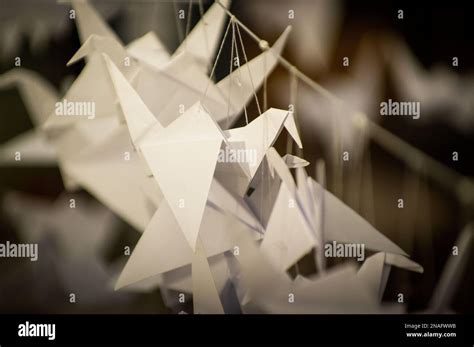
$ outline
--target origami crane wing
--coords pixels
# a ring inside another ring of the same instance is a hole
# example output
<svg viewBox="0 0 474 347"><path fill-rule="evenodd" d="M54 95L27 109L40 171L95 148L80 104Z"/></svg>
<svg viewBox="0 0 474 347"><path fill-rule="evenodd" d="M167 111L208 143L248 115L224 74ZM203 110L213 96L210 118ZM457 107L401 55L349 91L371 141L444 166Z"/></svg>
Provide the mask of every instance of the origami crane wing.
<svg viewBox="0 0 474 347"><path fill-rule="evenodd" d="M136 146L141 137L143 137L148 130L155 126L162 128L160 124L144 103L137 93L116 66L107 55L104 54L103 57L116 94L129 130L132 141Z"/></svg>
<svg viewBox="0 0 474 347"><path fill-rule="evenodd" d="M200 240L198 239L195 253L194 251L192 262L192 276L193 298L194 314L204 313L205 314L223 314L224 310L221 303L218 292L215 285L204 248Z"/></svg>
<svg viewBox="0 0 474 347"><path fill-rule="evenodd" d="M140 232L144 231L149 222L154 211L147 202L148 201L141 188L146 178L146 165L134 150L129 140L126 126L122 126L117 129L101 143L89 148L78 156L65 162L64 169L72 179L94 195L97 199L113 210L118 215Z"/></svg>
<svg viewBox="0 0 474 347"><path fill-rule="evenodd" d="M49 144L44 135L44 134L36 130L30 130L21 134L1 145L0 150L0 163L7 165L16 165L27 166L31 165L38 166L55 166L57 162L57 154L55 148ZM21 160L15 160L16 153L19 152L21 156Z"/></svg>
<svg viewBox="0 0 474 347"><path fill-rule="evenodd" d="M201 104L197 103L167 127L162 129L154 142L148 142L140 148L152 172L160 187L192 249L194 250L201 222L216 164L218 152L224 139L222 133L206 111L202 108ZM190 174L194 175L192 180L188 179Z"/></svg>
<svg viewBox="0 0 474 347"><path fill-rule="evenodd" d="M16 86L19 91L26 108L31 118L33 124L38 127L45 122L49 114L54 108L56 102L58 101L59 97L57 90L50 83L35 72L21 68L16 68L0 75L0 89L9 88Z"/></svg>
<svg viewBox="0 0 474 347"><path fill-rule="evenodd" d="M121 41L118 37L99 14L97 12L89 3L87 0L73 0L72 3L73 8L76 12L76 19L79 36L82 44L93 34L109 38L121 43Z"/></svg>
<svg viewBox="0 0 474 347"><path fill-rule="evenodd" d="M328 191L323 189L324 193L324 232L326 241L335 241L343 243L355 243L364 244L366 248L374 250L408 256L403 250L378 231L354 211L343 203ZM315 192L320 191L320 185L312 179L312 183Z"/></svg>
<svg viewBox="0 0 474 347"><path fill-rule="evenodd" d="M168 203L165 199L160 205L157 210L135 248L116 285L116 289L127 286L164 273L192 264L194 252L183 233ZM207 258L222 253L233 247L232 241L224 231L229 223L229 216L212 207L208 206L205 210L199 238L205 248ZM246 232L253 231L247 225L232 218L238 232Z"/></svg>
<svg viewBox="0 0 474 347"><path fill-rule="evenodd" d="M366 259L357 274L357 277L367 285L374 298L381 301L390 272L391 266L394 266L417 272L423 272L423 268L415 262L401 255L383 252L379 252Z"/></svg>
<svg viewBox="0 0 474 347"><path fill-rule="evenodd" d="M16 68L7 72L0 76L0 89L6 88L17 87L33 124L36 127L40 127L44 122L52 110L59 97L57 92L53 86L39 75L32 71L20 68ZM55 165L56 161L56 152L53 146L49 144L44 135L40 131L33 129L15 137L0 146L0 162L4 164L13 165ZM21 160L15 160L15 155L18 151L21 156Z"/></svg>
<svg viewBox="0 0 474 347"><path fill-rule="evenodd" d="M273 144L284 126L285 127L301 149L302 145L294 120L293 115L287 111L271 108L250 123L244 127L232 129L225 132L227 138L230 143L237 142L244 142L246 149L256 152L256 161L249 167L251 177L254 176L266 152Z"/></svg>

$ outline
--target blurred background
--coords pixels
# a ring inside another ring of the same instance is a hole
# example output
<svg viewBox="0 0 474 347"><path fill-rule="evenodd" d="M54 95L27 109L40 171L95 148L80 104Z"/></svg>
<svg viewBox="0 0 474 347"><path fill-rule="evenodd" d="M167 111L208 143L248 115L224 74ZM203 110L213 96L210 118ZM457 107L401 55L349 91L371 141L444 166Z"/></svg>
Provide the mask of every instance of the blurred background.
<svg viewBox="0 0 474 347"><path fill-rule="evenodd" d="M470 12L461 0L438 4L425 1L247 0L233 0L230 10L259 36L272 44L288 24L293 28L283 55L303 72L349 104L351 108L365 112L372 121L462 175L472 177L474 173L472 150L474 146L474 55L472 45ZM113 284L125 261L124 247L133 248L140 236L135 230L110 212L85 191L66 192L57 166L26 167L7 164L0 164L0 242L38 242L41 256L36 263L25 259L0 259L0 313L164 313L185 310L189 307L166 308L159 290L147 293L113 292ZM392 270L384 297L388 301L395 301L398 293L404 293L409 313L425 309L461 230L473 219L473 206L450 189L429 178L431 173L421 174L425 168L416 171L351 125L352 113L347 110L336 109L328 100L301 82L296 85L286 69L278 67L269 78L266 93L269 107L287 108L293 103L304 145L303 157L310 162L308 173L314 177L316 160L325 160L327 187L424 267L424 274ZM82 69L83 62L66 67L66 63L80 46L74 21L69 19L69 5L51 0L0 0L0 75L14 68L15 57L21 57L21 66L35 71L52 83L62 94ZM188 1L94 0L94 4L125 43L153 30L172 53L186 33L186 21L176 20L179 9L188 10ZM0 143L4 143L34 126L17 88L2 88L0 92ZM461 285L457 288L452 308L456 312L473 313L472 255L463 272ZM381 116L379 104L389 99L421 102L421 118ZM228 75L231 43L227 39L216 69L216 80ZM259 53L258 44L242 32L247 57L253 57ZM200 19L200 3L205 11L213 2L203 0L192 4L192 26ZM297 150L288 148L284 137L275 144L280 153ZM248 106L250 120L259 116L255 102ZM66 204L71 197L81 202L72 213ZM350 161L341 161L343 151L350 153ZM71 292L78 296L75 305L69 302ZM397 207L399 198L404 199L404 209ZM453 152L458 152L458 161L453 160ZM261 101L265 97L261 90L258 95ZM350 64L343 65L345 56ZM245 125L243 118L237 125Z"/></svg>

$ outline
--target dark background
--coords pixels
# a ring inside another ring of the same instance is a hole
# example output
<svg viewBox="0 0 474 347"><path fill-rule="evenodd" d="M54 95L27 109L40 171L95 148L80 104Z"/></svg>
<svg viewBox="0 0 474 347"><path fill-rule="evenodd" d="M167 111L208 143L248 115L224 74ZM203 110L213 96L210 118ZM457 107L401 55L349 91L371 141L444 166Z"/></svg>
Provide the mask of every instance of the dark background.
<svg viewBox="0 0 474 347"><path fill-rule="evenodd" d="M452 193L407 168L402 162L371 141L365 150L370 153L375 205L374 216L369 216L363 204L356 209L382 232L405 250L409 246L411 257L425 268L425 274L419 274L393 269L384 298L388 301L394 301L398 292L406 293L409 311L418 311L426 306L453 244L462 228L472 219L472 208L461 205ZM474 60L472 45L472 14L466 2L460 1L439 2L423 1L343 1L342 6L344 10L341 31L327 69L316 71L301 69L323 85L328 78L351 72L340 67L341 57L353 54L364 36L368 35L382 41L385 35L397 34L405 40L420 62L428 69L438 64L450 65L452 56L458 56L460 63L455 73L472 76ZM474 129L456 130L446 122L439 121L420 125L400 119L383 119L380 124L394 134L446 165L467 176L473 177L472 149L474 144ZM0 265L0 312L105 312L110 313L167 312L156 292L148 294L134 294L132 301L120 307L98 305L89 307L60 304L49 298L44 301L32 297L28 286L7 289L2 284L1 278L18 270L20 264L1 260ZM22 59L22 66L38 72L59 88L65 76L76 75L82 70L82 62L66 68L65 64L80 46L75 27L71 24L67 31L48 40L46 49L33 54L29 48L28 39L24 38L19 55ZM53 201L64 189L59 171L55 168L30 168L0 167L0 200L5 192L13 190L25 192ZM0 144L33 126L16 89L0 91ZM472 293L474 289L471 269L474 264L472 255L453 305L455 312L474 313ZM111 241L110 249L104 252L104 261L110 261L118 257L122 245L137 242L138 234L124 222L117 229L117 238ZM286 100L281 100L274 91L288 87L287 74L280 66L269 80L269 106L284 107ZM101 1L120 8L108 21L119 34L125 18L124 14L130 6L149 6L149 2ZM284 28L272 26L272 4L281 0L267 0L268 12L262 14L262 21L268 22L257 34L272 42ZM305 158L313 164L317 158L325 158L324 145L303 133L303 142L311 144L305 147ZM17 239L16 226L0 212L0 242ZM255 24L247 19L251 1L235 0L230 10L252 29ZM405 199L406 209L396 209L396 202L405 184L419 178L419 189ZM228 74L229 43L219 63L216 75L218 79ZM173 51L178 43L178 36L174 27L163 32L169 49ZM346 198L351 188L351 168L345 168L343 200L351 204ZM52 281L48 284L51 295L65 295L59 281ZM384 88L386 98L395 97L388 72ZM13 58L0 61L0 74L13 68ZM247 54L254 57L258 52L257 45L244 36L248 48ZM297 53L287 50L283 53L292 63L298 60ZM460 152L460 161L451 161L451 153L455 150ZM396 16L398 8L403 8L405 17L402 22ZM0 0L0 12L11 4L8 0ZM286 138L276 144L281 154L285 146ZM199 18L198 8L193 6L194 22ZM250 114L256 116L256 105L249 105ZM23 284L33 280L26 270ZM313 5L311 0L292 1L306 3L309 9ZM307 23L294 21L291 25L307 25ZM308 33L308 49L311 49L311 35ZM412 246L404 244L408 238L413 240ZM187 10L186 1L177 5ZM78 193L91 199L85 191ZM327 178L331 187L331 171ZM34 7L36 2L30 0L30 6ZM312 165L307 172L315 172Z"/></svg>

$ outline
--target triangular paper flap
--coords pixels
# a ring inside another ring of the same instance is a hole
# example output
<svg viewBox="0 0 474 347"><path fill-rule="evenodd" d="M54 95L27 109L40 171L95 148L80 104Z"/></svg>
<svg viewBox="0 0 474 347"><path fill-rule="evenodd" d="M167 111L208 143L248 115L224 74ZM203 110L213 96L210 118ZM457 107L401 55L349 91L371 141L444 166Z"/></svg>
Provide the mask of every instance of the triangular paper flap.
<svg viewBox="0 0 474 347"><path fill-rule="evenodd" d="M167 203L163 200L134 249L115 286L116 290L136 282L190 263L192 259L192 251L186 240L180 231L174 216Z"/></svg>
<svg viewBox="0 0 474 347"><path fill-rule="evenodd" d="M184 111L196 103L203 99L203 104L212 111L212 115L227 112L227 100L208 77L197 67L192 58L188 53L184 52L174 58L168 63L163 66L154 66L145 61L141 66L137 81L137 86L136 90L152 113L156 116L163 126L167 126L180 116ZM160 93L155 92L156 85L160 85ZM205 89L207 88L206 97L203 98Z"/></svg>
<svg viewBox="0 0 474 347"><path fill-rule="evenodd" d="M55 104L58 100L59 96L57 91L52 84L35 72L21 68L15 68L1 75L0 76L0 89L11 87L15 85L17 86L25 106L34 125L39 126L43 124L54 109Z"/></svg>
<svg viewBox="0 0 474 347"><path fill-rule="evenodd" d="M252 179L246 192L244 198L249 207L261 222L262 226L266 226L273 210L273 206L279 193L281 184L281 178L277 175L271 173L269 161L267 155L266 160L263 160L257 172Z"/></svg>
<svg viewBox="0 0 474 347"><path fill-rule="evenodd" d="M123 69L124 69L127 55L123 47L116 41L112 39L100 36L94 34L89 37L82 45L79 49L68 62L67 66L71 65L85 57L89 57L94 54L106 54L117 64ZM130 61L130 66L134 62Z"/></svg>
<svg viewBox="0 0 474 347"><path fill-rule="evenodd" d="M283 159L288 167L289 168L291 169L296 168L301 168L305 167L309 165L309 162L297 156L291 155L292 154L287 154L283 156Z"/></svg>
<svg viewBox="0 0 474 347"><path fill-rule="evenodd" d="M287 272L283 272L278 269L274 265L260 249L255 241L248 232L240 232L231 226L228 230L233 244L240 250L238 256L231 255L237 261L236 268L230 271L235 272L233 277L237 281L232 281L236 287L237 291L241 290L248 293L242 296L242 301L252 300L253 296L257 297L268 294L268 288L274 286L276 282L280 287L288 288L291 284L291 280Z"/></svg>
<svg viewBox="0 0 474 347"><path fill-rule="evenodd" d="M193 293L192 265L190 264L163 274L163 280L161 286L161 290L168 289L185 293ZM223 254L219 254L207 258L214 282L214 284L218 293L223 289L228 277L227 265Z"/></svg>
<svg viewBox="0 0 474 347"><path fill-rule="evenodd" d="M423 268L418 264L401 255L391 253L379 252L366 259L357 274L358 278L366 284L376 299L381 300L384 292L390 271L390 267L394 266L417 272L422 272Z"/></svg>
<svg viewBox="0 0 474 347"><path fill-rule="evenodd" d="M162 143L152 146L148 146L142 149L145 157L155 177L181 228L190 245L194 249L214 172L218 151L223 139L217 138L212 140L190 141L167 143ZM189 180L191 174L193 179Z"/></svg>
<svg viewBox="0 0 474 347"><path fill-rule="evenodd" d="M92 122L99 118L111 118L119 120L115 106L116 96L104 61L101 55L97 54L93 54L84 68L69 89L63 98L58 101L56 109L52 112L43 127L49 132L71 126L79 122ZM135 69L131 68L130 73Z"/></svg>
<svg viewBox="0 0 474 347"><path fill-rule="evenodd" d="M227 100L222 94L208 78L205 74L200 72L195 64L190 64L186 66L183 66L180 72L174 76L173 81L177 76L178 87L168 100L165 107L161 110L157 117L164 124L168 124L180 115L179 110L183 108L186 110L194 104L202 99L202 105L208 110L210 115L217 121L222 114L227 114ZM203 97L204 90L206 90L206 96ZM193 76L192 80L188 76ZM167 72L164 73L169 76Z"/></svg>
<svg viewBox="0 0 474 347"><path fill-rule="evenodd" d="M193 290L192 277L192 271L191 264L189 264L164 273L152 276L140 281L127 286L123 290L130 292L144 292L148 293L155 290L159 287L162 294L168 290L177 291L181 293L187 293L192 294ZM228 280L228 273L227 264L223 253L207 258L217 291L221 292ZM171 306L175 306L176 302L175 296L173 297ZM168 301L166 297L164 300Z"/></svg>
<svg viewBox="0 0 474 347"><path fill-rule="evenodd" d="M215 168L218 154L223 138L220 130L200 104L196 104L166 128L161 131L159 137L155 140L151 139L140 148L149 166L176 218L192 249L194 249ZM193 180L189 179L192 174Z"/></svg>
<svg viewBox="0 0 474 347"><path fill-rule="evenodd" d="M223 314L224 312L219 296L219 294L216 288L204 248L200 240L198 238L196 245L196 249L192 258L192 278L194 314Z"/></svg>
<svg viewBox="0 0 474 347"><path fill-rule="evenodd" d="M294 116L292 112L289 112L288 116L285 121L284 125L290 135L294 140L297 144L299 148L303 148L302 142L295 122Z"/></svg>
<svg viewBox="0 0 474 347"><path fill-rule="evenodd" d="M152 215L150 212L146 197L140 189L142 182L146 179L145 174L144 164L134 151L130 143L126 128L123 126L101 143L74 159L65 162L64 167L69 175L84 188L90 192L100 201L140 232L144 231ZM129 152L129 160L125 159L125 152Z"/></svg>
<svg viewBox="0 0 474 347"><path fill-rule="evenodd" d="M256 161L249 167L252 178L254 176L268 148L273 145L283 126L285 120L288 115L288 111L279 109L271 108L247 125L243 127L229 130L224 132L229 142L245 142L247 150L254 151L256 152Z"/></svg>
<svg viewBox="0 0 474 347"><path fill-rule="evenodd" d="M191 263L193 252L180 228L173 213L166 200L163 200L139 241L134 250L122 273L116 286L117 289L159 274L175 270ZM230 250L234 245L228 235L221 231L227 229L230 222L238 232L253 232L245 223L234 223L235 220L212 208L206 207L204 214L199 237L206 248L208 257Z"/></svg>
<svg viewBox="0 0 474 347"><path fill-rule="evenodd" d="M160 127L159 123L143 102L141 98L107 55L103 55L114 89L118 97L120 105L130 133L130 135L134 144L149 130L154 126Z"/></svg>
<svg viewBox="0 0 474 347"><path fill-rule="evenodd" d="M334 241L344 243L355 243L364 244L366 248L383 252L399 254L407 256L407 254L399 247L382 234L355 212L332 194L326 190L324 190L324 232L326 241ZM320 191L320 184L312 180L314 186L316 191Z"/></svg>
<svg viewBox="0 0 474 347"><path fill-rule="evenodd" d="M285 184L280 185L280 191L272 211L261 246L261 250L274 265L276 267L282 271L286 270L306 254L309 253L316 243L311 231L307 224L305 219L300 210L297 203Z"/></svg>
<svg viewBox="0 0 474 347"><path fill-rule="evenodd" d="M389 265L394 266L408 270L420 273L423 273L423 267L419 264L402 255L390 253L386 253L385 258L385 263Z"/></svg>
<svg viewBox="0 0 474 347"><path fill-rule="evenodd" d="M209 140L219 138L223 141L226 141L223 133L216 123L204 108L200 102L196 102L181 115L163 130L156 132L160 134L159 138L152 133L148 134L142 142L140 146L144 147L158 143L170 143L186 141L194 141Z"/></svg>
<svg viewBox="0 0 474 347"><path fill-rule="evenodd" d="M76 18L77 26L81 43L84 43L90 36L94 34L112 39L120 43L121 45L121 41L114 32L104 20L97 12L95 8L89 4L88 0L72 0L72 6L76 13Z"/></svg>
<svg viewBox="0 0 474 347"><path fill-rule="evenodd" d="M57 136L51 136L49 142L55 147L58 158L58 164L61 170L63 165L80 156L93 151L94 147L99 145L109 140L109 137L117 132L120 127L117 123L115 119L109 118L101 118L93 121L85 122L80 122L73 127L71 127L61 130Z"/></svg>

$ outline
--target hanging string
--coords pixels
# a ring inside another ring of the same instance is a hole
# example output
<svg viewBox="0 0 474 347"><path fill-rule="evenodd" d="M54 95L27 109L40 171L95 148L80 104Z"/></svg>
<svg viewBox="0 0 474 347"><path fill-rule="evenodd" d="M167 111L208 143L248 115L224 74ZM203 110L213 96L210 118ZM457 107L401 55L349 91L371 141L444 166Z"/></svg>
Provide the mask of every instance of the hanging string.
<svg viewBox="0 0 474 347"><path fill-rule="evenodd" d="M233 65L234 57L235 35L235 17L231 17L232 34L231 45L231 55L229 67L229 90L227 104L226 129L227 128L228 130L229 126L229 118L230 112L231 96L232 82L231 78L232 78Z"/></svg>
<svg viewBox="0 0 474 347"><path fill-rule="evenodd" d="M240 31L239 25L236 26L237 32L241 46L245 61L245 66L247 66L249 77L253 91L253 93L257 107L259 116L262 113L257 95L256 88L255 88L252 76L248 62L245 49ZM238 20L237 23L238 24Z"/></svg>
<svg viewBox="0 0 474 347"><path fill-rule="evenodd" d="M242 74L240 60L239 51L237 43L237 40L234 40L236 56L237 64L237 70L239 74L239 79L238 84L240 88L242 85L241 83L242 79ZM245 101L243 106L244 108L244 112L246 124L248 124L248 116L247 109ZM234 28L233 28L234 30L236 26L238 30L238 26L237 26L234 21Z"/></svg>
<svg viewBox="0 0 474 347"><path fill-rule="evenodd" d="M447 167L385 129L368 118L365 114L361 113L362 122L368 127L368 135L383 148L408 164L412 169L416 170L420 168L415 163L423 162L426 168L423 173L443 186L454 193L457 197L465 206L474 203L474 182L470 179ZM272 51L272 53L282 66L288 69L294 68L297 77L311 88L336 104L344 104L343 100L333 94L300 71L286 59L280 55ZM251 37L259 44L263 41L252 31L244 24L240 20L236 19L236 23ZM230 16L234 16L219 0L215 2Z"/></svg>
<svg viewBox="0 0 474 347"><path fill-rule="evenodd" d="M217 55L210 74L206 88L200 100L201 101L206 97L208 89L214 75L217 64L218 61L222 52L223 47L229 31L229 29L231 25L231 21L229 21L222 41Z"/></svg>
<svg viewBox="0 0 474 347"><path fill-rule="evenodd" d="M264 53L264 73L263 92L263 99L264 107L263 105L264 111L264 112L268 109L267 94L267 55L265 51ZM267 48L265 49L268 49L268 45L266 46Z"/></svg>

